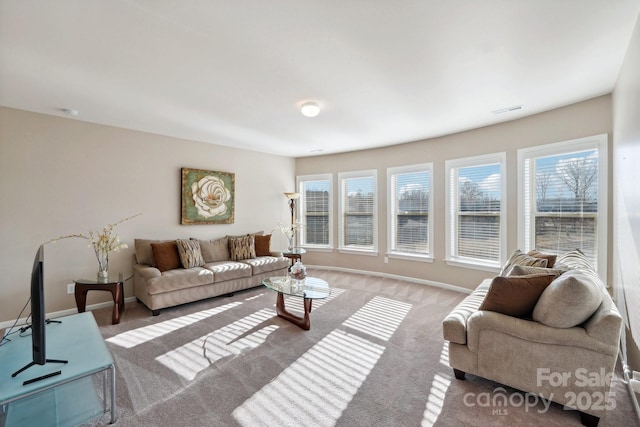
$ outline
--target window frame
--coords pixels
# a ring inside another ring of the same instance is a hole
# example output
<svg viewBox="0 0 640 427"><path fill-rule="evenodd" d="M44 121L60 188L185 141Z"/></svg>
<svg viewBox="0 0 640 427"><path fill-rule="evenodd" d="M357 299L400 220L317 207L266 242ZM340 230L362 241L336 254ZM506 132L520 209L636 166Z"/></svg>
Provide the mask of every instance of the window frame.
<svg viewBox="0 0 640 427"><path fill-rule="evenodd" d="M392 258L405 259L417 261L433 262L434 235L433 192L434 187L433 182L434 177L433 172L433 163L424 163L420 164L393 167L387 168L387 217L388 221L387 228L387 257ZM397 234L396 210L398 203L397 196L393 190L394 186L393 180L396 176L400 175L425 172L429 175L427 226L428 239L426 252L409 252L395 249L396 234Z"/></svg>
<svg viewBox="0 0 640 427"><path fill-rule="evenodd" d="M298 243L302 248L321 251L324 250L333 250L334 235L334 231L333 223L334 219L333 210L333 174L327 173L325 174L302 175L296 177L296 186L300 195L297 205L297 210L296 214L299 221L306 227L307 225L305 210L305 192L304 187L305 183L309 182L328 181L329 194L328 199L328 244L315 244L306 242L306 235L304 231L298 233L299 235Z"/></svg>
<svg viewBox="0 0 640 427"><path fill-rule="evenodd" d="M490 154L445 160L446 182L446 205L447 213L445 222L446 236L446 256L445 261L448 265L498 272L506 260L507 236L507 171L506 152L499 152ZM458 190L458 178L457 170L461 168L490 165L496 163L500 165L500 200L498 249L499 253L498 260L491 261L457 255L458 209L459 205ZM456 170L455 185L454 187L452 174Z"/></svg>
<svg viewBox="0 0 640 427"><path fill-rule="evenodd" d="M374 256L378 255L378 191L377 169L359 171L341 172L338 175L339 192L338 233L338 248L339 252ZM372 178L374 186L372 213L372 247L349 245L345 245L345 196L344 192L345 188L345 181L351 179L357 178Z"/></svg>
<svg viewBox="0 0 640 427"><path fill-rule="evenodd" d="M607 275L608 219L608 134L600 134L591 136L520 149L517 153L518 177L518 245L524 252L534 249L531 243L535 244L535 227L530 224L527 219L534 217L536 213L527 212L529 207L536 204L526 200L526 194L535 195L535 188L531 191L531 185L535 186L535 179L531 178L533 171L529 171L529 176L525 166L525 160L542 157L566 154L594 149L598 150L598 194L597 201L598 205L596 231L597 251L597 263L596 268L599 276L606 282Z"/></svg>

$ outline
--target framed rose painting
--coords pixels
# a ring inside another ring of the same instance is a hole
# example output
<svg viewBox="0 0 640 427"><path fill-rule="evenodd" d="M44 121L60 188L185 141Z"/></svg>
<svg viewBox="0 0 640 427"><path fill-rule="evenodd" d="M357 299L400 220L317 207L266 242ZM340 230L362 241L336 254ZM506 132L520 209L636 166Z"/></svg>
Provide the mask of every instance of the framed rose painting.
<svg viewBox="0 0 640 427"><path fill-rule="evenodd" d="M182 179L181 184L182 192L181 224L229 224L234 222L234 206L235 202L234 185L234 174L232 173L186 168L181 168Z"/></svg>

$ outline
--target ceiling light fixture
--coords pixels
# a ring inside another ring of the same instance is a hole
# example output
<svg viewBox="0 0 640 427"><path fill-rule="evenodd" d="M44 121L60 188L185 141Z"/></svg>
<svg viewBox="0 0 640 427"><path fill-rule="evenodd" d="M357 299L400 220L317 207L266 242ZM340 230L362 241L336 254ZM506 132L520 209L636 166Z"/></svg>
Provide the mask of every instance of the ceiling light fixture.
<svg viewBox="0 0 640 427"><path fill-rule="evenodd" d="M517 106L513 106L500 109L492 111L492 114L500 114L508 112L515 111L519 110L523 108L523 105L515 105Z"/></svg>
<svg viewBox="0 0 640 427"><path fill-rule="evenodd" d="M320 111L320 107L319 107L318 103L311 101L307 102L306 102L301 105L301 112L304 116L309 117L314 117L318 115Z"/></svg>

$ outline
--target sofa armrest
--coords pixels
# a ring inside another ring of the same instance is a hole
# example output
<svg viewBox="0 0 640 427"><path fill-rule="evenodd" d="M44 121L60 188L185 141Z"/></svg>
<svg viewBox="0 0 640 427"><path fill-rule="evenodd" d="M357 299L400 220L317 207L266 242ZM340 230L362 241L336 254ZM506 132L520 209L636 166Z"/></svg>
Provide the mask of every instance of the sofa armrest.
<svg viewBox="0 0 640 427"><path fill-rule="evenodd" d="M622 329L623 321L621 316L615 304L607 292L600 306L592 316L584 324L587 334L591 337L597 340L608 344L612 346L618 346Z"/></svg>
<svg viewBox="0 0 640 427"><path fill-rule="evenodd" d="M608 341L601 341L588 335L586 329L580 326L569 328L553 328L535 321L518 318L491 311L478 311L467 318L467 338L469 350L478 353L480 335L483 330L491 330L520 339L543 344L563 346L571 346L595 351L613 356L617 355L618 347L617 342L613 345Z"/></svg>
<svg viewBox="0 0 640 427"><path fill-rule="evenodd" d="M150 266L145 264L134 264L133 269L134 276L134 280L142 280L146 282L151 279L155 277L161 277L161 271L155 267Z"/></svg>
<svg viewBox="0 0 640 427"><path fill-rule="evenodd" d="M482 303L491 283L491 279L487 279L480 284L477 288L454 308L443 321L443 335L444 339L458 344L467 344L467 321L470 316L478 311L478 308Z"/></svg>

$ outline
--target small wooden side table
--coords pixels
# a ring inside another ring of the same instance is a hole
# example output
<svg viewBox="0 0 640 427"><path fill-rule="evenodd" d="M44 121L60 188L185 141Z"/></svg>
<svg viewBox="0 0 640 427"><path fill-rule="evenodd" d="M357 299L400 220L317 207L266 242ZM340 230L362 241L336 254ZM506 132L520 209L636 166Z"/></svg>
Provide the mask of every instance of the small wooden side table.
<svg viewBox="0 0 640 427"><path fill-rule="evenodd" d="M123 290L124 281L121 274L117 279L111 278L105 279L105 281L100 281L96 279L84 279L74 280L75 286L75 297L77 308L79 313L85 312L86 308L86 300L87 292L92 290L107 291L111 293L113 298L114 304L112 316L112 324L118 324L120 321L120 315L125 311L124 294L124 288Z"/></svg>
<svg viewBox="0 0 640 427"><path fill-rule="evenodd" d="M303 248L294 248L290 251L285 251L281 254L285 257L289 258L291 261L291 265L292 265L298 260L302 261L302 255L306 253L306 250Z"/></svg>

